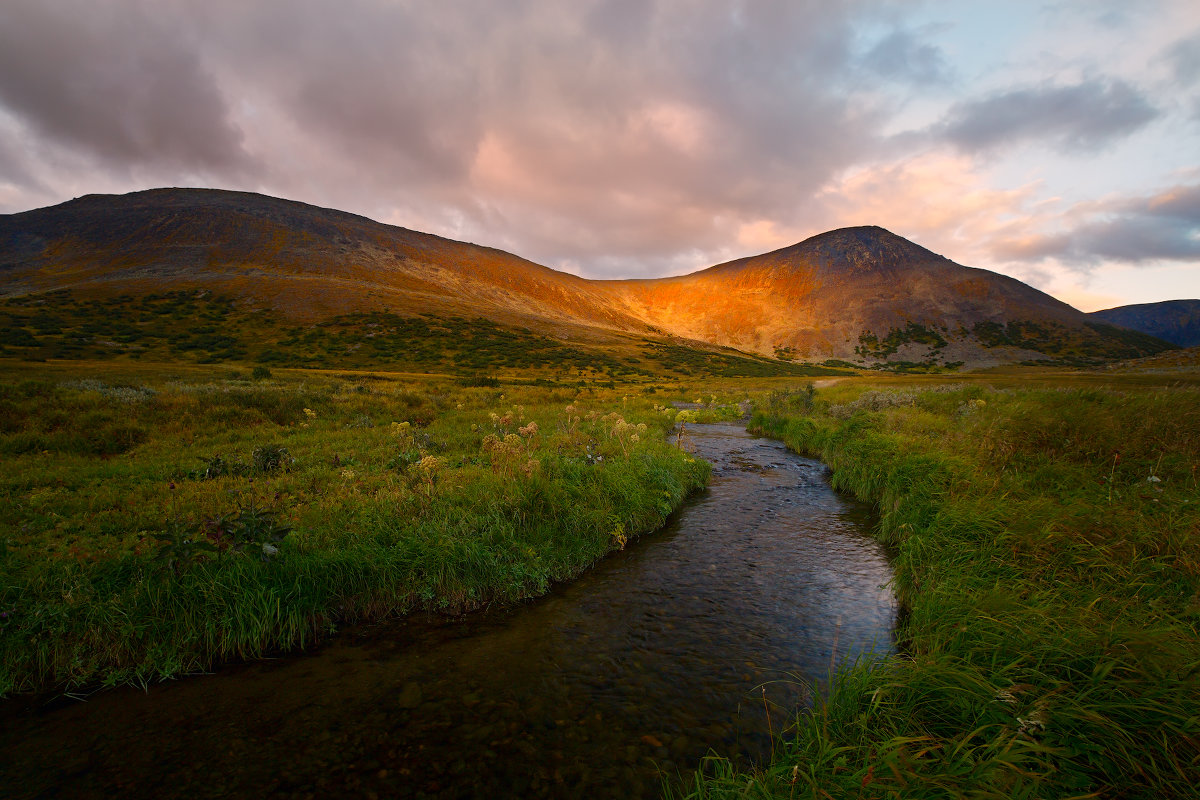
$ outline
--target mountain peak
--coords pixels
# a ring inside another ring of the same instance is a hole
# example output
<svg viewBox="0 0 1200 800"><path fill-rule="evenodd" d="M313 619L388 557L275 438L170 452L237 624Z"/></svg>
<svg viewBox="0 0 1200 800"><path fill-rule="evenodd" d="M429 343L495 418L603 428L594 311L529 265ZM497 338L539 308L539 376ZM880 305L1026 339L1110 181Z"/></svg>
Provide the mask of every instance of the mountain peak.
<svg viewBox="0 0 1200 800"><path fill-rule="evenodd" d="M860 271L881 271L886 272L919 264L947 261L943 257L879 226L870 225L841 228L819 234L778 252L795 259L801 259L819 267Z"/></svg>

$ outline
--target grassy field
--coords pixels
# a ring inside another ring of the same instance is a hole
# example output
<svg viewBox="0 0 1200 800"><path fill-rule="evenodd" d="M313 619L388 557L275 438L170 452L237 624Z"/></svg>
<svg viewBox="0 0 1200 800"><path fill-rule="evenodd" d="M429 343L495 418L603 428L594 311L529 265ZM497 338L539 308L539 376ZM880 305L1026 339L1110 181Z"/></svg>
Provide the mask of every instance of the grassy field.
<svg viewBox="0 0 1200 800"><path fill-rule="evenodd" d="M9 363L0 373L0 693L138 682L204 669L217 661L304 646L346 621L425 608L456 611L543 593L552 582L569 578L632 537L658 527L689 492L706 483L709 468L666 440L677 414L653 386L621 392L377 373L256 372L221 367L94 363L32 365Z"/></svg>
<svg viewBox="0 0 1200 800"><path fill-rule="evenodd" d="M521 366L480 375L291 369L249 364L161 363L110 353L98 361L0 362L0 693L138 683L309 644L349 621L425 608L456 611L539 594L661 522L709 473L666 435L680 416L668 403L681 399L710 407L681 418L731 418L747 396L758 398L752 427L831 464L835 485L880 507L879 536L893 549L897 592L905 605L899 655L872 669L846 668L813 713L801 715L776 745L774 764L742 774L714 755L690 793L693 797L1194 797L1200 766L1200 372L1190 368L1088 373L1024 369L958 376L826 379L810 390L791 377L714 378L726 365L718 357L656 348L653 353L706 376L688 384L636 374L610 389L603 373L565 385Z"/></svg>
<svg viewBox="0 0 1200 800"><path fill-rule="evenodd" d="M1195 797L1200 780L1200 391L1194 375L1172 377L1104 375L1055 376L1030 371L1014 379L999 373L951 385L899 380L774 395L760 405L751 426L831 465L835 486L875 503L882 514L878 533L895 551L896 589L907 609L898 632L902 652L879 667L846 669L812 715L802 715L777 744L774 763L754 773L739 773L714 757L688 796L710 798L879 797Z"/></svg>

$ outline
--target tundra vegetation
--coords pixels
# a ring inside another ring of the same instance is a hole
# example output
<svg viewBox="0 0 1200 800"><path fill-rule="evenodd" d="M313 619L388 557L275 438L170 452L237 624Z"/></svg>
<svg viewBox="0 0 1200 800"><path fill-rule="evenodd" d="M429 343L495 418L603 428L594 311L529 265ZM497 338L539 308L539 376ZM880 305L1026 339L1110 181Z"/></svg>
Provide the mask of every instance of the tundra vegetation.
<svg viewBox="0 0 1200 800"><path fill-rule="evenodd" d="M474 376L513 369L548 382L611 381L648 382L689 376L761 377L847 374L827 367L789 363L724 348L713 350L646 339L568 344L522 327L506 326L484 318L405 316L383 311L349 313L316 322L298 323L268 309L252 309L207 292L178 291L156 295L79 298L64 290L0 301L0 356L30 361L108 359L184 363L253 362L266 368L359 369L447 373Z"/></svg>
<svg viewBox="0 0 1200 800"><path fill-rule="evenodd" d="M6 301L0 333L0 693L147 682L309 644L348 622L420 609L459 611L536 595L656 526L708 477L708 467L686 452L686 423L739 417L738 400L757 397L752 428L830 464L835 485L879 506L878 536L894 550L895 588L905 607L896 655L872 666L847 664L778 738L771 763L743 772L714 754L682 791L696 797L1186 797L1200 781L1200 401L1194 370L1168 376L1030 371L954 377L871 377L812 388L801 382L815 367L636 339L623 348L577 347L480 320L348 315L323 325L297 325L214 298L174 294L139 300ZM1012 327L988 331L999 344L1019 343L1043 332ZM937 333L911 329L891 339L919 340ZM699 406L678 413L671 399Z"/></svg>
<svg viewBox="0 0 1200 800"><path fill-rule="evenodd" d="M826 390L773 393L758 405L750 427L831 465L834 485L879 506L878 536L894 550L895 588L906 609L898 630L899 654L873 666L845 666L817 702L776 744L773 761L757 771L739 772L717 756L708 761L687 795L694 798L891 797L1192 797L1200 779L1200 393L1196 385L1142 386L1132 377L1107 376L1108 387L1063 381L1058 385L1006 384L999 374L984 382L934 386L896 381L887 386L839 385Z"/></svg>
<svg viewBox="0 0 1200 800"><path fill-rule="evenodd" d="M387 375L257 371L257 377L215 365L165 371L160 366L8 365L0 373L0 508L0 693L138 682L205 669L215 662L304 646L348 621L424 608L457 611L539 594L639 534L659 527L687 493L705 484L709 468L667 439L678 413L649 386L627 392Z"/></svg>

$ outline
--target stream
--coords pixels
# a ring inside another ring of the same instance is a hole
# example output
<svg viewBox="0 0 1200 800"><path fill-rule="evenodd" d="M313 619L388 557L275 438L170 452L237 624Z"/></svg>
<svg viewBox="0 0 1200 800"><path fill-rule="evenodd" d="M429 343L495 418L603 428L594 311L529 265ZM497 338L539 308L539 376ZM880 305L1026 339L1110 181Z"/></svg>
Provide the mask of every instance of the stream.
<svg viewBox="0 0 1200 800"><path fill-rule="evenodd" d="M638 540L546 596L518 606L451 619L425 614L347 629L314 652L224 667L217 674L94 694L91 698L0 702L0 795L13 798L402 797L658 797L664 776L688 775L711 752L748 764L769 758L772 740L842 661L891 653L896 609L885 552L867 535L874 518L869 508L832 491L824 465L789 452L780 442L751 436L737 423L688 426L685 444L714 465L711 487L687 501L663 530Z"/></svg>

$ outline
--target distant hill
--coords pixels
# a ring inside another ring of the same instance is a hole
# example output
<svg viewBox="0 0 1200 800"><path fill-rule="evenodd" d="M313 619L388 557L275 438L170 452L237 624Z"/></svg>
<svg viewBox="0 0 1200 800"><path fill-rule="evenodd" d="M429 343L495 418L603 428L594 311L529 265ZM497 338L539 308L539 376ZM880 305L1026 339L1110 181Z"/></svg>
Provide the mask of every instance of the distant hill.
<svg viewBox="0 0 1200 800"><path fill-rule="evenodd" d="M1129 305L1093 312L1089 316L1100 321L1145 333L1183 347L1200 346L1200 299L1188 299Z"/></svg>
<svg viewBox="0 0 1200 800"><path fill-rule="evenodd" d="M876 226L835 230L774 252L722 264L679 278L594 282L544 267L506 252L378 223L352 214L250 193L195 189L159 189L116 196L92 195L47 208L0 217L0 297L27 299L66 289L75 302L200 290L250 308L264 308L305 325L355 314L480 319L569 341L653 343L658 360L670 362L673 345L725 347L784 361L837 361L915 369L1028 361L1074 365L1149 355L1171 347L1163 341L1092 318L1012 278L960 265ZM14 337L37 334L20 318L8 322Z"/></svg>

